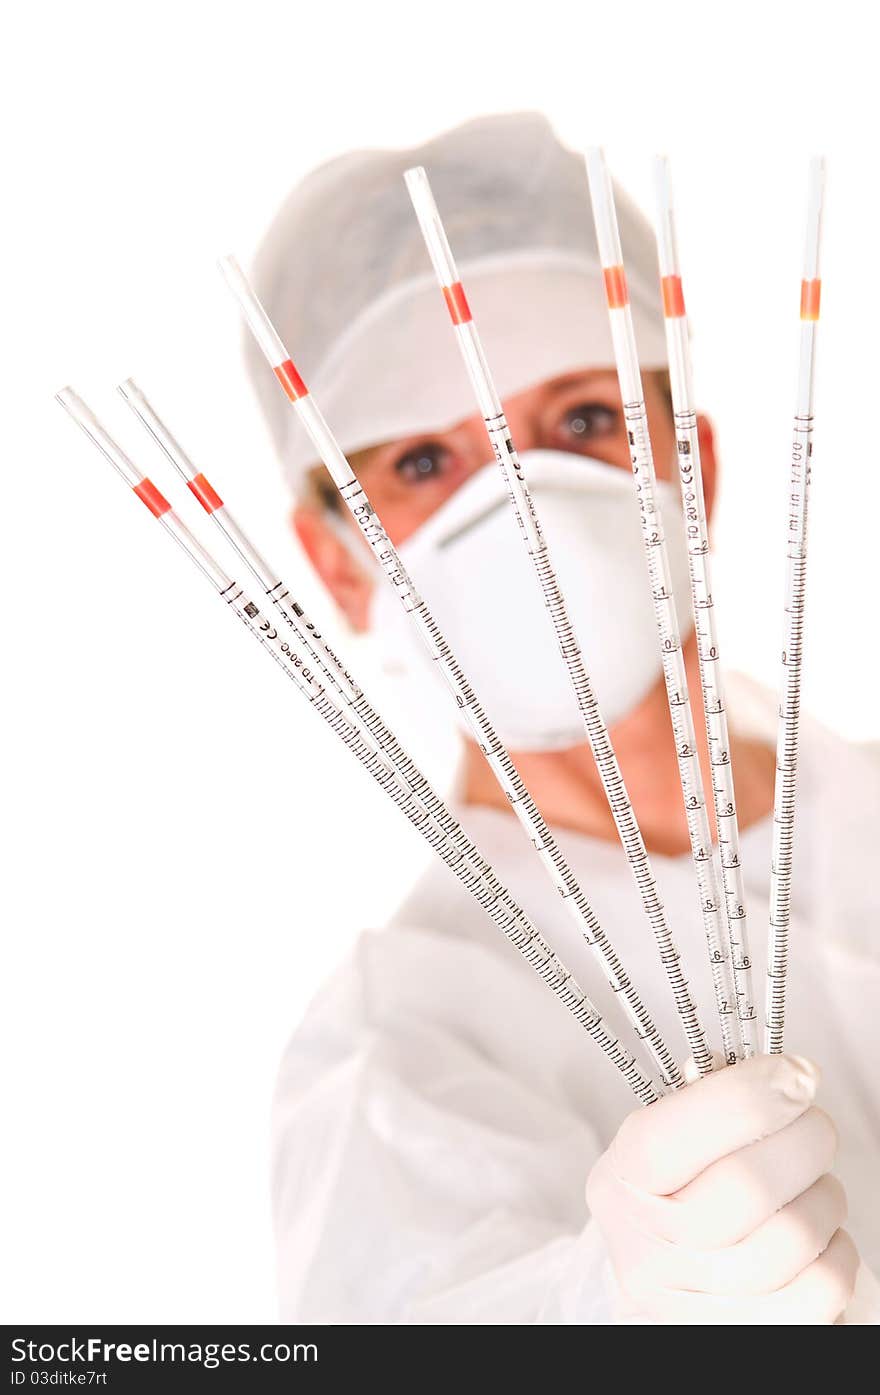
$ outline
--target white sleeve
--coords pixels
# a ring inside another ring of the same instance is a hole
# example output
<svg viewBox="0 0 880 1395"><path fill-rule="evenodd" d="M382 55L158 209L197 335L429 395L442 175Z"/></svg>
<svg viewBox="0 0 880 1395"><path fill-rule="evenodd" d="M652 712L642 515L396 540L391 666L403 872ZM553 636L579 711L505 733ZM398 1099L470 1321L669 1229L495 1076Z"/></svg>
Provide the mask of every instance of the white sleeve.
<svg viewBox="0 0 880 1395"><path fill-rule="evenodd" d="M273 1198L281 1314L283 1321L360 1324L463 1324L610 1323L613 1292L603 1244L587 1218L584 1181L599 1150L591 1127L558 1099L552 1100L488 1057L478 1044L414 1015L385 1013L381 1026L358 1018L356 995L335 994L293 1039L281 1068L274 1117Z"/></svg>

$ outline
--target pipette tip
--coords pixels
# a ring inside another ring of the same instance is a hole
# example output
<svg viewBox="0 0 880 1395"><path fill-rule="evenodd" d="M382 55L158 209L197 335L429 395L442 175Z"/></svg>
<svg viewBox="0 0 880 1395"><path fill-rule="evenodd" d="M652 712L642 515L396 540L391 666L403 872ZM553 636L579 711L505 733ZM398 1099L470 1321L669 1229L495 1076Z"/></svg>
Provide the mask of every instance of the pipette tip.
<svg viewBox="0 0 880 1395"><path fill-rule="evenodd" d="M416 186L424 186L427 182L427 175L424 166L413 166L404 171L404 179L411 192Z"/></svg>
<svg viewBox="0 0 880 1395"><path fill-rule="evenodd" d="M71 417L81 425L94 420L93 414L79 395L72 386L66 385L54 394L55 399L68 413Z"/></svg>
<svg viewBox="0 0 880 1395"><path fill-rule="evenodd" d="M601 176L604 169L605 161L604 148L600 145L593 145L587 147L585 151L585 159L588 171L594 179Z"/></svg>
<svg viewBox="0 0 880 1395"><path fill-rule="evenodd" d="M436 222L439 217L426 171L422 165L408 169L404 173L404 179L413 207L420 222L424 229Z"/></svg>
<svg viewBox="0 0 880 1395"><path fill-rule="evenodd" d="M217 261L218 269L225 275L231 272L241 273L241 268L237 259L233 253L227 253L220 256Z"/></svg>
<svg viewBox="0 0 880 1395"><path fill-rule="evenodd" d="M665 154L657 154L654 158L653 163L655 188L658 200L664 210L669 209L672 201L671 194L671 169L669 157Z"/></svg>

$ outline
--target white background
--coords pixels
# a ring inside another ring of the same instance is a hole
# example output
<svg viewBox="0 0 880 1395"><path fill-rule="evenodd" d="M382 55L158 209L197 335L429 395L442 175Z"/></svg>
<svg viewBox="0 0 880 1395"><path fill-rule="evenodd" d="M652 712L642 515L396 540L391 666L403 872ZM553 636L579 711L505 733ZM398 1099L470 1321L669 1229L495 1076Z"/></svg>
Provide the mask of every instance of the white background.
<svg viewBox="0 0 880 1395"><path fill-rule="evenodd" d="M775 682L780 615L782 494L794 384L801 219L807 154L822 149L830 159L812 521L808 703L820 717L854 737L878 736L876 629L866 598L875 578L876 345L878 321L875 52L857 4L573 4L389 4L89 5L24 6L5 34L3 226L4 621L14 636L6 679L5 986L3 1028L6 1320L272 1320L274 1309L268 1187L268 1110L277 1058L303 1007L358 926L380 923L418 869L422 849L222 608L51 400L71 380L203 532L201 514L147 448L112 386L132 372L285 573L310 601L315 592L287 531L285 494L241 369L238 319L213 263L232 248L246 263L287 188L313 163L354 145L409 144L481 111L544 108L570 143L604 142L618 176L646 203L654 149L673 154L702 405L716 418L724 469L717 588L728 661ZM349 863L341 876L328 838L343 838ZM426 736L406 729L421 756Z"/></svg>

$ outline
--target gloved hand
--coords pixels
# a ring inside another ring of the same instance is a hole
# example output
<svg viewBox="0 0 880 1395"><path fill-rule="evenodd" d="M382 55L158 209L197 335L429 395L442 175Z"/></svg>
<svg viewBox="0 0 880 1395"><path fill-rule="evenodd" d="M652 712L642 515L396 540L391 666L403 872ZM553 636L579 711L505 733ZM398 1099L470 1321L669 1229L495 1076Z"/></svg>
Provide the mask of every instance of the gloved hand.
<svg viewBox="0 0 880 1395"><path fill-rule="evenodd" d="M859 1258L852 1240L842 1228L847 1211L844 1189L830 1173L837 1146L836 1130L828 1114L812 1105L820 1077L817 1068L803 1057L760 1056L716 1072L628 1116L587 1180L587 1202L603 1234L623 1297L624 1316L665 1324L834 1324L845 1309L854 1287Z"/></svg>

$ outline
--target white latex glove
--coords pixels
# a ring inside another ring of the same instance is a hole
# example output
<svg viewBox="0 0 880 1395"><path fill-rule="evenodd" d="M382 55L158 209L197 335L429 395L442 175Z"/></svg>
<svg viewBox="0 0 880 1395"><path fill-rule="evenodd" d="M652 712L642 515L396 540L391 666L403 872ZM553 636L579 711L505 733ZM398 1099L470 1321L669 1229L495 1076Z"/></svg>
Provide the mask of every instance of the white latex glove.
<svg viewBox="0 0 880 1395"><path fill-rule="evenodd" d="M838 1138L830 1117L812 1104L820 1077L817 1068L803 1057L760 1056L716 1072L627 1117L607 1151L596 1163L587 1184L588 1205L604 1236L626 1308L620 1316L667 1324L835 1324L852 1295L859 1260L852 1240L842 1228L847 1208L843 1187L830 1173Z"/></svg>

